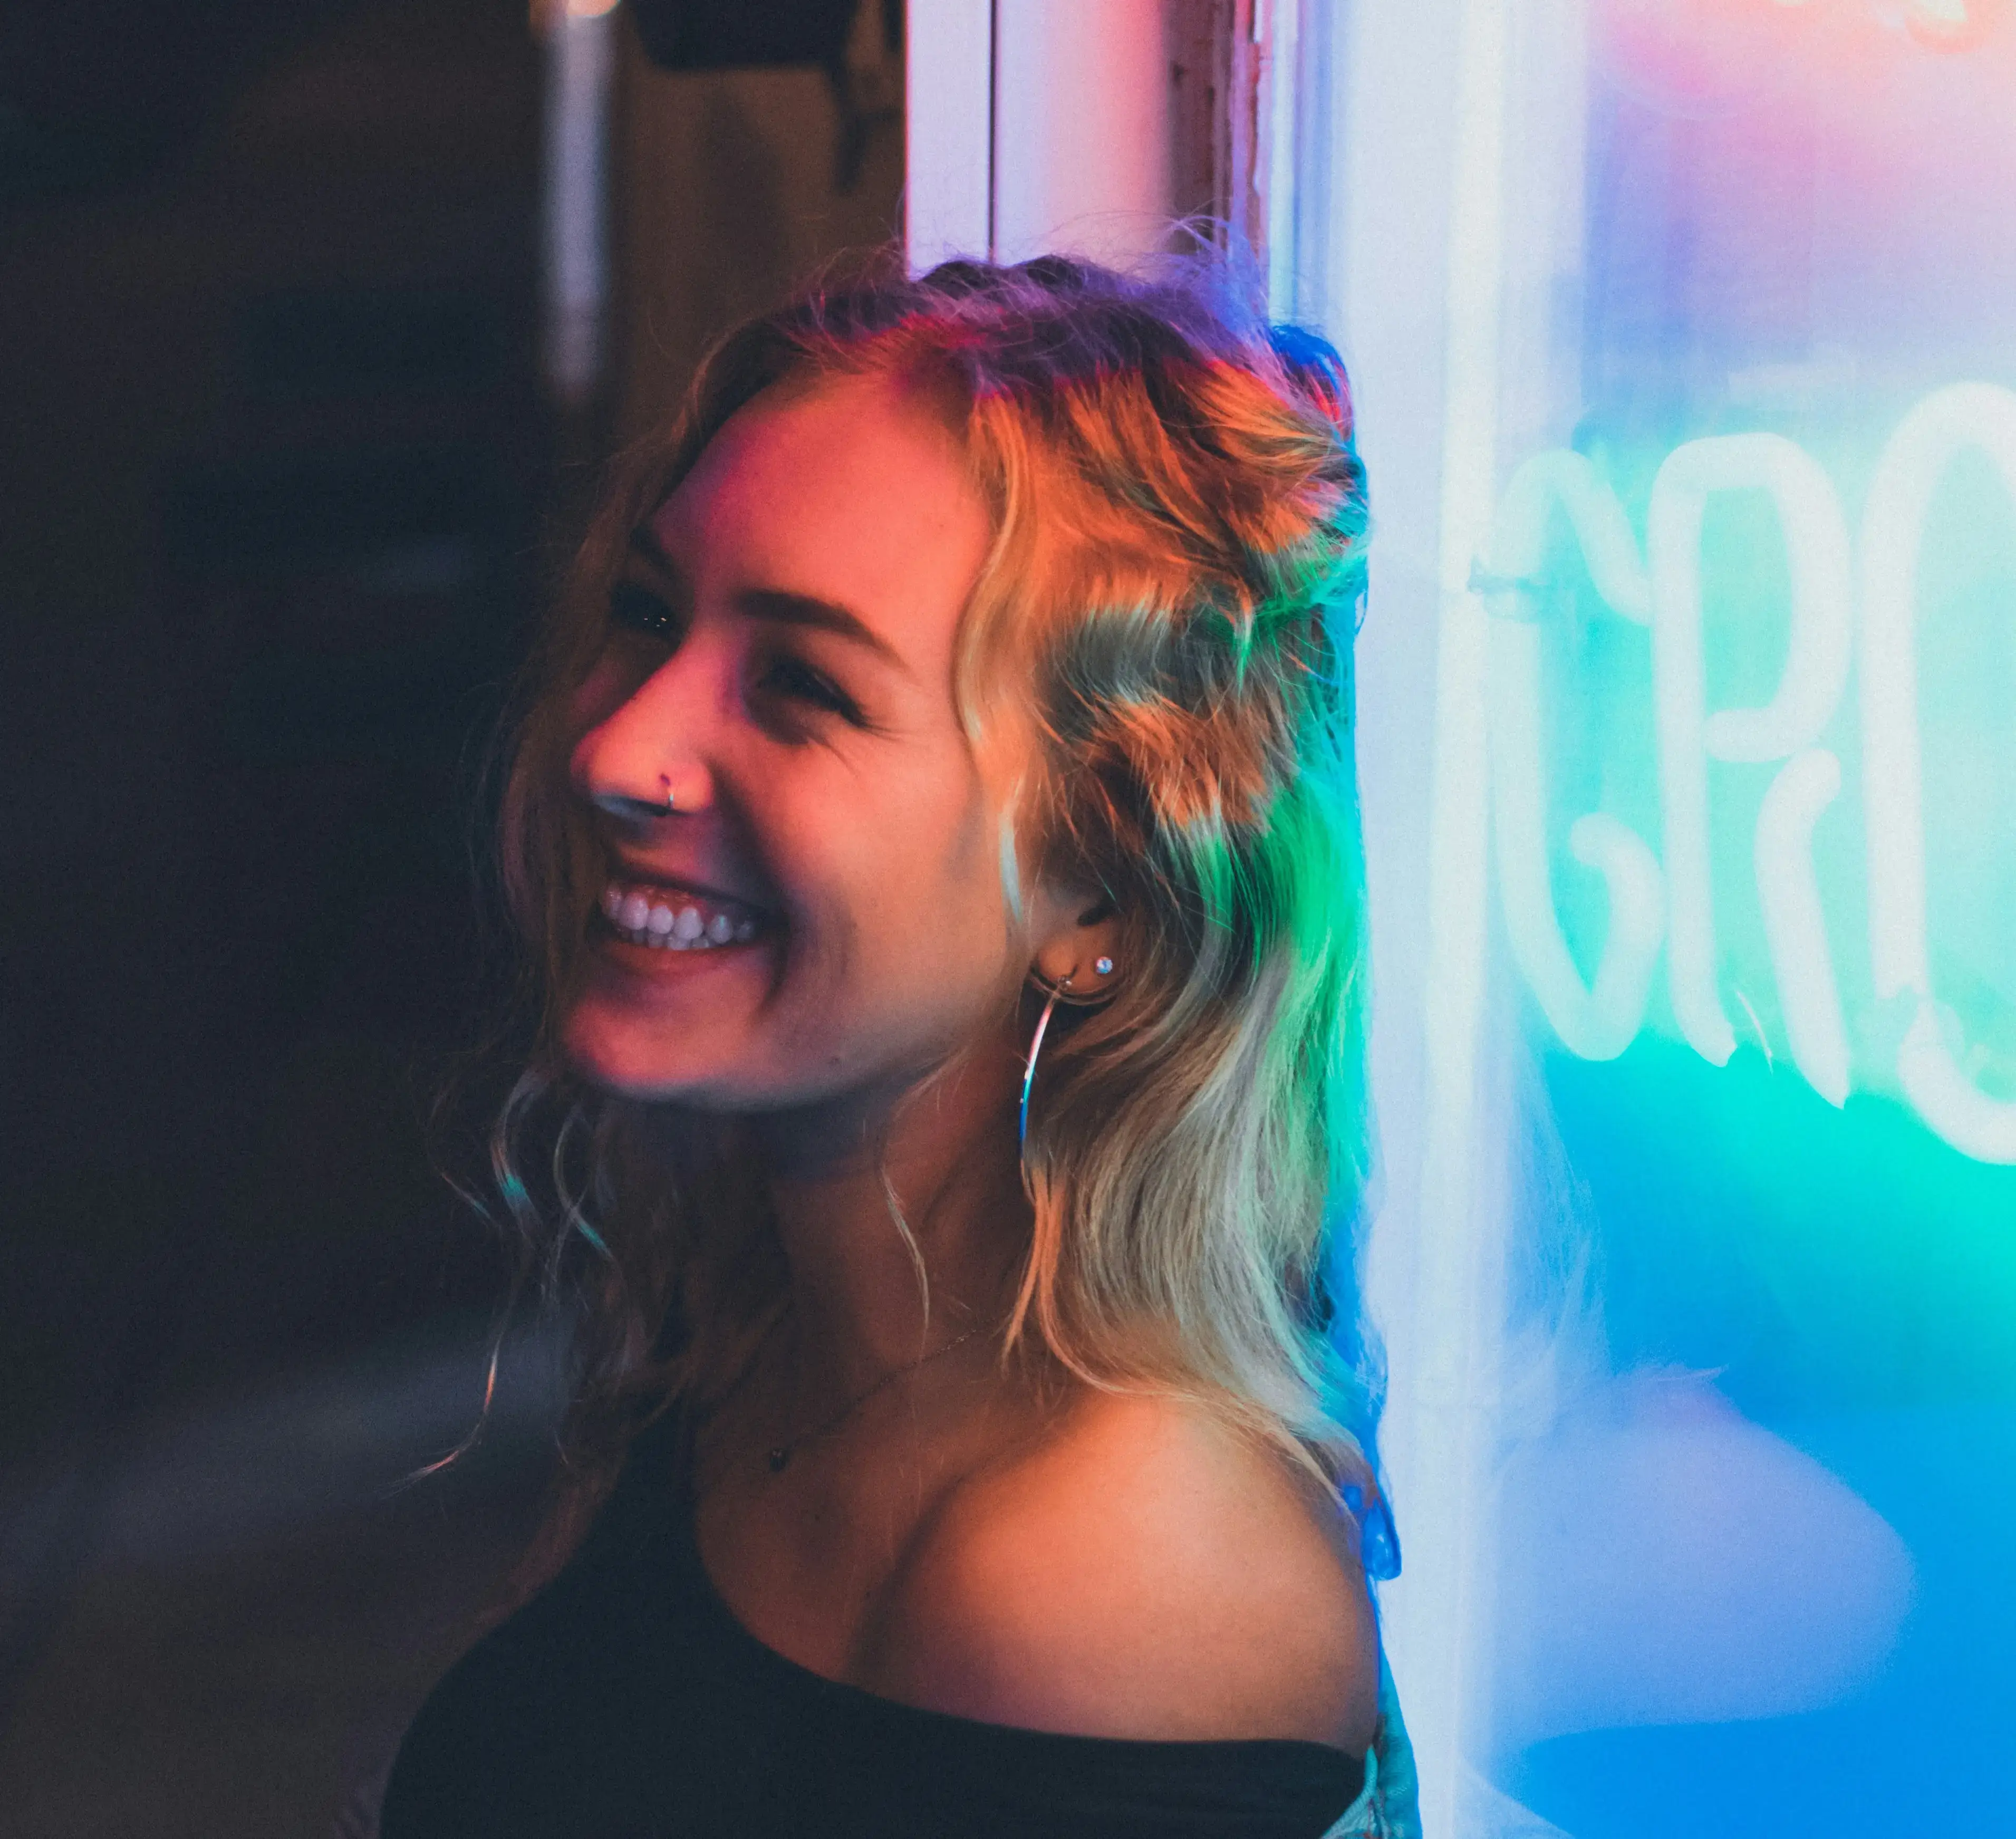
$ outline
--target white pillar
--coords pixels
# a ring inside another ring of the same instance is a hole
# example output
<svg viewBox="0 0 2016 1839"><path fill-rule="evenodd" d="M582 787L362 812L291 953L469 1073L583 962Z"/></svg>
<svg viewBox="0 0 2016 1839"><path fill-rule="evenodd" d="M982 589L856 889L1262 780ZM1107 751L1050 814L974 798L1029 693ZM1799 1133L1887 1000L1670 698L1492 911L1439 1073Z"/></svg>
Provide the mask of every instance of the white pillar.
<svg viewBox="0 0 2016 1839"><path fill-rule="evenodd" d="M906 27L905 234L910 266L920 272L956 254L986 257L992 247L994 62L994 0L916 0L909 7Z"/></svg>
<svg viewBox="0 0 2016 1839"><path fill-rule="evenodd" d="M910 7L906 100L908 127L906 232L912 266L920 268L954 253L992 256L1010 262L1054 250L1121 263L1167 245L1171 221L1181 210L1172 63L1195 46L1194 0L921 0ZM1184 81L1204 81L1205 72L1190 69Z"/></svg>
<svg viewBox="0 0 2016 1839"><path fill-rule="evenodd" d="M1119 263L1164 246L1175 206L1171 90L1164 0L996 0L996 73L995 128L995 226L996 254L1008 261L1057 250Z"/></svg>
<svg viewBox="0 0 2016 1839"><path fill-rule="evenodd" d="M1333 67L1330 223L1323 314L1348 362L1377 521L1367 616L1356 646L1359 771L1366 836L1374 989L1371 1062L1384 1177L1367 1275L1367 1304L1387 1342L1391 1383L1381 1438L1402 1541L1403 1574L1381 1592L1384 1635L1417 1754L1424 1831L1452 1837L1473 1667L1479 1502L1475 1361L1499 1324L1488 1300L1497 1224L1479 1204L1476 1149L1492 1121L1479 1115L1487 861L1484 608L1467 588L1467 538L1484 538L1496 455L1492 315L1497 302L1496 19L1494 0L1445 0L1397 8L1370 1L1347 9Z"/></svg>

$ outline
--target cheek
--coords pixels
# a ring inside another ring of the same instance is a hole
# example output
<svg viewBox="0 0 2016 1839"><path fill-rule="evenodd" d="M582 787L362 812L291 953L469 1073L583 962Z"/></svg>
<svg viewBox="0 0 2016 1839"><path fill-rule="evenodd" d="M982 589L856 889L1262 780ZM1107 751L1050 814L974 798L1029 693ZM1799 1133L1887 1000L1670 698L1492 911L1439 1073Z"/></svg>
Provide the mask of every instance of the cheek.
<svg viewBox="0 0 2016 1839"><path fill-rule="evenodd" d="M901 880L892 875L882 883L886 899L911 923L901 930L946 932L970 946L976 931L998 947L1006 930L1006 903L1000 878L996 822L977 778L962 756L959 773L949 773L929 790L919 786L892 824L893 852L902 858Z"/></svg>
<svg viewBox="0 0 2016 1839"><path fill-rule="evenodd" d="M632 686L611 651L606 647L567 700L568 718L571 730L578 734L605 721L627 698Z"/></svg>
<svg viewBox="0 0 2016 1839"><path fill-rule="evenodd" d="M832 993L865 1002L889 1000L905 1009L970 1006L976 998L999 988L1008 961L1009 916L1001 880L996 822L962 755L959 770L905 775L887 798L851 812L822 839L828 873L804 916L805 969Z"/></svg>
<svg viewBox="0 0 2016 1839"><path fill-rule="evenodd" d="M560 758L569 777L578 781L581 750L591 736L621 709L638 688L642 678L610 650L606 648L592 668L567 699L565 702L567 746Z"/></svg>

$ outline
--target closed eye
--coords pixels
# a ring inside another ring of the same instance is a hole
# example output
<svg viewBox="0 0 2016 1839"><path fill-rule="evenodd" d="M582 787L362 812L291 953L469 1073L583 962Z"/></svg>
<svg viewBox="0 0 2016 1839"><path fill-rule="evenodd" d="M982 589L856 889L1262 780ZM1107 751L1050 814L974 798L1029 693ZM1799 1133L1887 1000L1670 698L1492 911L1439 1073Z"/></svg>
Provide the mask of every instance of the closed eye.
<svg viewBox="0 0 2016 1839"><path fill-rule="evenodd" d="M826 678L797 657L786 652L772 656L765 667L761 683L764 688L838 715L855 725L865 725L861 713L851 699Z"/></svg>

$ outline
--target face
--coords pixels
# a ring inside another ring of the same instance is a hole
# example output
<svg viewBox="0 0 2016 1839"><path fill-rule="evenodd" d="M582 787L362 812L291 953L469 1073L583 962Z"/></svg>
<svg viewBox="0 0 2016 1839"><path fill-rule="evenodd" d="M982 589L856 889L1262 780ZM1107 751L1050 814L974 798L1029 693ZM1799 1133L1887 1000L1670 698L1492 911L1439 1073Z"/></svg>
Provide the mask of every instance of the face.
<svg viewBox="0 0 2016 1839"><path fill-rule="evenodd" d="M633 534L599 660L579 694L571 779L607 858L601 913L592 920L589 972L565 1032L574 1063L597 1082L632 1094L729 1111L783 1110L902 1086L999 1023L1024 974L1001 878L999 820L956 716L952 690L956 628L990 542L989 522L942 416L922 394L885 378L847 378L776 387L731 418L679 486Z"/></svg>

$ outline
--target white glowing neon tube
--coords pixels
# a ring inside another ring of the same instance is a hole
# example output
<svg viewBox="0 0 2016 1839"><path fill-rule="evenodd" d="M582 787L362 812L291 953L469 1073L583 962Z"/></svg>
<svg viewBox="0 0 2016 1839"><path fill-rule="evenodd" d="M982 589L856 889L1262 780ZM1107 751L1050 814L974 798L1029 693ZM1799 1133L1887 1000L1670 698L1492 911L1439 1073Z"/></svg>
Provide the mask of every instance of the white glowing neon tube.
<svg viewBox="0 0 2016 1839"><path fill-rule="evenodd" d="M1850 1085L1850 1052L1812 855L1812 833L1817 819L1839 793L1841 776L1838 757L1824 749L1805 749L1796 754L1777 776L1762 802L1754 838L1753 859L1763 923L1793 1062L1814 1089L1838 1107L1845 1103Z"/></svg>
<svg viewBox="0 0 2016 1839"><path fill-rule="evenodd" d="M1990 384L1960 383L1939 390L1916 406L1893 432L1872 478L1863 530L1862 711L1870 954L1877 999L1915 995L1917 1009L1899 1053L1898 1075L1906 1097L1928 1126L1963 1153L1989 1163L2016 1163L2016 1106L1984 1095L1961 1070L1951 1035L1959 1033L1932 995L1926 926L1922 776L1916 674L1917 567L1931 501L1951 461L1965 449L1976 448L1998 469L2006 489L2016 498L2016 393Z"/></svg>
<svg viewBox="0 0 2016 1839"><path fill-rule="evenodd" d="M1641 626L1651 619L1651 595L1637 542L1613 489L1583 455L1566 449L1540 452L1520 466L1505 488L1481 563L1486 588L1514 590L1533 587L1543 563L1551 514L1558 506L1569 520L1593 586L1613 612Z"/></svg>
<svg viewBox="0 0 2016 1839"><path fill-rule="evenodd" d="M1597 591L1620 616L1642 623L1649 615L1649 592L1636 543L1615 493L1582 455L1564 451L1543 453L1523 464L1508 485L1481 560L1480 585L1489 608L1489 744L1495 852L1511 952L1545 1015L1569 1050L1593 1061L1616 1057L1640 1028L1664 925L1664 878L1654 853L1629 826L1604 814L1586 814L1571 826L1568 843L1575 858L1604 875L1608 895L1610 930L1593 980L1586 984L1571 955L1559 920L1550 877L1546 822L1547 794L1538 587L1551 514L1557 504L1566 513Z"/></svg>
<svg viewBox="0 0 2016 1839"><path fill-rule="evenodd" d="M1854 642L1852 557L1837 494L1816 461L1780 436L1753 434L1691 441L1668 456L1651 491L1644 563L1615 495L1587 461L1574 453L1544 452L1524 465L1509 483L1473 581L1490 606L1491 794L1500 890L1513 957L1564 1045L1588 1058L1611 1057L1636 1034L1665 905L1674 1013L1690 1043L1719 1064L1734 1046L1716 984L1707 763L1788 760L1762 801L1751 853L1759 905L1793 1061L1818 1092L1840 1105L1853 1081L1850 1047L1813 860L1813 827L1839 794L1840 764L1816 746L1842 696ZM1885 449L1870 486L1862 537L1861 693L1870 952L1877 999L1915 1000L1896 1061L1899 1084L1930 1128L1970 1157L2016 1164L2016 1104L1984 1093L1963 1071L1965 1044L1957 1018L1935 999L1929 966L1916 653L1917 569L1930 505L1954 458L1975 448L1995 466L2016 501L2016 391L1968 383L1936 391L1905 417ZM1606 876L1611 931L1594 978L1585 985L1569 954L1554 905L1546 853L1546 731L1535 595L1556 509L1568 518L1593 585L1613 613L1651 623L1665 872L1641 839L1612 819L1591 813L1570 828L1571 853ZM1708 498L1717 491L1762 490L1775 508L1789 561L1791 600L1787 665L1773 697L1759 709L1705 709L1700 544Z"/></svg>
<svg viewBox="0 0 2016 1839"><path fill-rule="evenodd" d="M1851 647L1852 562L1847 531L1832 484L1812 458L1782 436L1755 434L1689 441L1670 455L1654 480L1647 516L1647 557L1652 589L1654 693L1669 911L1669 979L1673 1009L1683 1036L1712 1063L1724 1064L1735 1045L1717 987L1707 779L1708 758L1755 761L1782 757L1818 739L1845 686ZM1706 713L1703 657L1700 547L1707 502L1715 492L1759 489L1771 495L1783 531L1791 581L1791 633L1784 676L1770 703L1762 709Z"/></svg>

